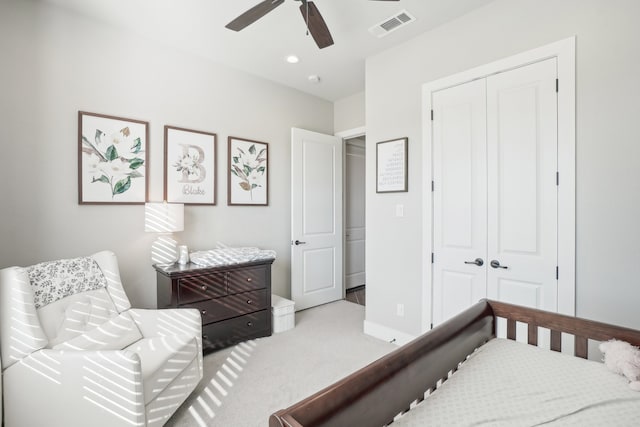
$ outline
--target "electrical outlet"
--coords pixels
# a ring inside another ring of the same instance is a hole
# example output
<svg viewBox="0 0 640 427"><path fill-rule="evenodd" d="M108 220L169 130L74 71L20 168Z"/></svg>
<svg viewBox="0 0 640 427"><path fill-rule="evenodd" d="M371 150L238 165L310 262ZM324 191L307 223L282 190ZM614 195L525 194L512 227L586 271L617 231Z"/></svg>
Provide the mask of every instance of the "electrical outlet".
<svg viewBox="0 0 640 427"><path fill-rule="evenodd" d="M404 317L404 304L398 303L396 312L397 316L402 317Z"/></svg>

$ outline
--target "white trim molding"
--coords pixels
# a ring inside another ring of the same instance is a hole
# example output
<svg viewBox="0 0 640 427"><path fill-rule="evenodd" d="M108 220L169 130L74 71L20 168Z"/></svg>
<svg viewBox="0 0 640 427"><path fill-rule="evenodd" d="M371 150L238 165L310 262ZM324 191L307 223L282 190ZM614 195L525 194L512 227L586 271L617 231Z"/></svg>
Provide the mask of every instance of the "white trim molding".
<svg viewBox="0 0 640 427"><path fill-rule="evenodd" d="M359 128L355 128L335 133L334 136L341 137L342 139L346 139L353 138L365 135L366 131L366 127L357 127Z"/></svg>
<svg viewBox="0 0 640 427"><path fill-rule="evenodd" d="M422 332L430 330L432 318L432 268L431 259L433 232L433 196L431 192L432 168L432 130L431 113L433 92L551 58L557 58L557 74L559 83L558 98L558 167L559 175L558 198L558 303L557 312L568 315L575 315L575 262L576 168L576 135L575 126L576 110L575 103L576 99L575 36L562 40L462 72L424 84L422 88L423 176L423 265Z"/></svg>
<svg viewBox="0 0 640 427"><path fill-rule="evenodd" d="M415 339L416 337L394 329L365 320L364 323L364 333L373 337L401 346Z"/></svg>

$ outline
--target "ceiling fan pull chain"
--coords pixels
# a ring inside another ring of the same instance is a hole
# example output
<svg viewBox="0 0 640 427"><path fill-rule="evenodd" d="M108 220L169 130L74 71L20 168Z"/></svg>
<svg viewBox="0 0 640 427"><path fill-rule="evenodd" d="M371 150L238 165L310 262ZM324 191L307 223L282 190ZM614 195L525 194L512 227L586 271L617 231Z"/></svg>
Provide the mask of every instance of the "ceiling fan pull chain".
<svg viewBox="0 0 640 427"><path fill-rule="evenodd" d="M306 35L309 36L309 9L308 2L305 2L306 10L306 27L307 27L306 31Z"/></svg>

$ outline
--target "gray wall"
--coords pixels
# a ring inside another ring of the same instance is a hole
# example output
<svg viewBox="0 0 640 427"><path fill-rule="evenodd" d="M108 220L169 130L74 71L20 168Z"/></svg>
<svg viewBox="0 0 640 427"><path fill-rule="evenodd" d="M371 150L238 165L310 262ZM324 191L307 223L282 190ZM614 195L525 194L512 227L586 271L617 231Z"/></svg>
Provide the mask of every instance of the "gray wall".
<svg viewBox="0 0 640 427"><path fill-rule="evenodd" d="M359 128L365 126L365 92L360 92L336 101L334 104L334 130L336 133L348 130Z"/></svg>
<svg viewBox="0 0 640 427"><path fill-rule="evenodd" d="M577 41L577 84L576 233L577 315L639 328L638 303L640 299L640 226L640 148L637 126L640 108L637 100L640 94L640 28L637 24L640 8L638 0L499 0L397 47L368 59L366 66L366 115L368 152L374 152L374 142L405 136L409 137L409 193L375 194L375 156L367 157L367 320L414 336L421 330L422 264L428 257L422 254L422 196L422 157L421 86L425 83L574 35ZM404 204L405 218L394 217L396 204ZM405 317L395 316L396 303L405 304Z"/></svg>
<svg viewBox="0 0 640 427"><path fill-rule="evenodd" d="M29 264L45 260L86 255L104 249L113 250L118 257L125 287L134 306L154 307L156 298L155 275L150 262L150 248L154 235L144 232L144 206L80 206L77 202L77 111L81 110L150 121L149 171L150 199L157 202L163 198L163 128L165 124L218 133L217 206L187 206L185 210L185 231L175 235L178 241L195 249L211 248L219 241L234 246L256 246L277 250L278 256L272 271L274 293L289 297L290 230L290 128L294 126L325 133L333 133L333 104L328 102L157 44L121 29L105 25L39 2L2 0L0 4L0 50L2 57L0 71L0 145L2 149L0 225L0 267ZM227 207L226 200L227 139L229 135L269 142L270 170L269 207Z"/></svg>

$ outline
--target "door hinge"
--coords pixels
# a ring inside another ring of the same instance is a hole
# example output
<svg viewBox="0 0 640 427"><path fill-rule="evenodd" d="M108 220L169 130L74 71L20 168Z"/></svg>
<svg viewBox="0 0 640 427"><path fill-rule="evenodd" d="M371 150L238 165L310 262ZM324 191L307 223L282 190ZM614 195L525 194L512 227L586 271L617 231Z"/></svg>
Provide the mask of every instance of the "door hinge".
<svg viewBox="0 0 640 427"><path fill-rule="evenodd" d="M430 329L433 329L433 323L430 324Z"/></svg>
<svg viewBox="0 0 640 427"><path fill-rule="evenodd" d="M433 265L434 261L434 254L432 251L431 256L431 262Z"/></svg>
<svg viewBox="0 0 640 427"><path fill-rule="evenodd" d="M431 121L435 120L434 119L434 111L435 110L431 109Z"/></svg>
<svg viewBox="0 0 640 427"><path fill-rule="evenodd" d="M431 191L434 192L435 190L435 184L433 180L431 182Z"/></svg>
<svg viewBox="0 0 640 427"><path fill-rule="evenodd" d="M558 94L559 90L559 79L556 79L556 91Z"/></svg>
<svg viewBox="0 0 640 427"><path fill-rule="evenodd" d="M560 267L556 266L556 280L559 280L559 268Z"/></svg>
<svg viewBox="0 0 640 427"><path fill-rule="evenodd" d="M559 186L559 173L557 170L556 175L556 185Z"/></svg>

